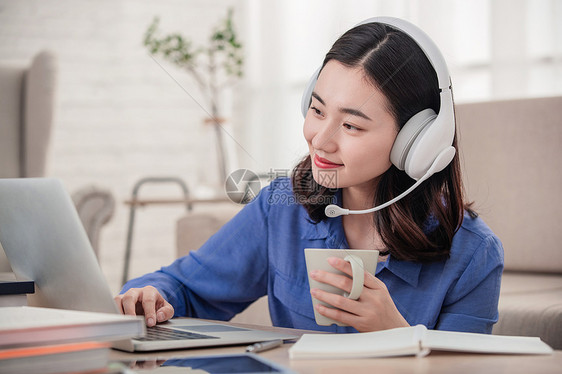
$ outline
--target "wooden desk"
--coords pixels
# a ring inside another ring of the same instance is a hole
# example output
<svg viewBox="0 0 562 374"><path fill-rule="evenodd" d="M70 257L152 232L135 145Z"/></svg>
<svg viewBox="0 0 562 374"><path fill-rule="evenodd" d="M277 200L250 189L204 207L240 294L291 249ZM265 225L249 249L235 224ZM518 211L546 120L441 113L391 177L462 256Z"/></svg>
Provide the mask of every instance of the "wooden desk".
<svg viewBox="0 0 562 374"><path fill-rule="evenodd" d="M538 356L530 355L496 355L432 352L428 356L419 358L411 356L392 358L358 359L324 360L289 360L288 351L291 344L285 344L280 347L259 354L259 355L284 366L298 373L307 374L360 374L364 373L375 374L391 373L396 374L405 373L453 373L457 374L504 373L514 374L519 373L562 373L562 351L556 351L551 355ZM136 354L117 351L112 351L110 359L117 360L165 359L175 357L183 357L222 354L244 353L246 345L225 347L169 351L150 353L140 353ZM258 328L258 329L279 331L288 330L293 334L300 335L309 331L278 328L234 323L230 323L236 326Z"/></svg>

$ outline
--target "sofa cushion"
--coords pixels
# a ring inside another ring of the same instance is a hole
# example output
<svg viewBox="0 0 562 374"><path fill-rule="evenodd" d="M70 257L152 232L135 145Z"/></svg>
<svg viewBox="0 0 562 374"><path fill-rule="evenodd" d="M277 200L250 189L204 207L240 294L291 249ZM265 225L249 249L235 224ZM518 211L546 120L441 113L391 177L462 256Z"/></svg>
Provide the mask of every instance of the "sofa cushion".
<svg viewBox="0 0 562 374"><path fill-rule="evenodd" d="M562 273L562 232L559 228L559 219L562 215L562 196L559 192L562 181L562 169L559 164L562 159L562 127L559 122L562 115L562 97L543 98L463 104L457 106L456 111L459 134L461 161L468 198L475 201L475 208L501 240L505 251L505 269L512 270Z"/></svg>
<svg viewBox="0 0 562 374"><path fill-rule="evenodd" d="M190 212L178 220L176 224L176 257L181 257L188 254L192 250L196 250L201 246L226 223L240 211L244 206L230 202L225 202L218 204L210 205L205 207L197 206Z"/></svg>
<svg viewBox="0 0 562 374"><path fill-rule="evenodd" d="M503 335L538 336L549 345L555 349L562 349L562 276L545 274L536 274L505 272L503 276L499 304L499 319L493 330L493 334Z"/></svg>
<svg viewBox="0 0 562 374"><path fill-rule="evenodd" d="M22 90L24 75L24 68L15 66L5 65L0 65L0 178L12 178L20 176L20 135L22 119L21 103L23 94Z"/></svg>

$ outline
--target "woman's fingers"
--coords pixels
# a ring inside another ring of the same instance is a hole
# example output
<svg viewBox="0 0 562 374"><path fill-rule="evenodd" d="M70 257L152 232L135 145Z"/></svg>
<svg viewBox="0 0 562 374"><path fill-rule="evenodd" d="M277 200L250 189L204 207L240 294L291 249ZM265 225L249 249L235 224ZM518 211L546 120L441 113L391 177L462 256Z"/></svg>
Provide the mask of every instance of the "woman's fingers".
<svg viewBox="0 0 562 374"><path fill-rule="evenodd" d="M312 271L310 275L312 279L316 280L316 281L330 285L349 293L352 287L352 279L344 275L338 274L318 270L316 271Z"/></svg>
<svg viewBox="0 0 562 374"><path fill-rule="evenodd" d="M121 305L122 311L123 309L123 314L128 315L136 315L136 305L139 298L140 290L138 289L130 289L122 295L120 299Z"/></svg>
<svg viewBox="0 0 562 374"><path fill-rule="evenodd" d="M358 302L356 301L340 295L328 292L318 289L312 289L311 292L312 296L316 299L337 308L348 311L353 311L357 306Z"/></svg>
<svg viewBox="0 0 562 374"><path fill-rule="evenodd" d="M329 318L343 323L347 325L354 326L355 322L359 317L357 315L338 309L331 308L321 305L317 305L317 309L319 313Z"/></svg>
<svg viewBox="0 0 562 374"><path fill-rule="evenodd" d="M353 327L360 331L373 331L395 327L408 326L407 322L397 309L384 283L369 272L364 272L364 286L360 296L357 300L352 300L344 296L316 288L310 290L313 297L326 305L317 305L316 308L319 313L327 317ZM350 263L340 258L332 257L327 260L333 268L341 272L337 274L319 270L311 272L311 278L317 281L340 289L349 293L352 287L352 268Z"/></svg>
<svg viewBox="0 0 562 374"><path fill-rule="evenodd" d="M149 286L142 288L134 288L130 289L123 294L115 297L115 301L119 309L123 314L130 315L144 315L147 326L152 327L158 322L163 322L173 317L174 312L173 308L162 296L157 289L151 286Z"/></svg>
<svg viewBox="0 0 562 374"><path fill-rule="evenodd" d="M149 327L156 325L156 301L158 296L161 297L157 290L151 287L146 287L142 289L142 297L141 299L142 307L145 317L146 325Z"/></svg>
<svg viewBox="0 0 562 374"><path fill-rule="evenodd" d="M336 269L352 277L352 268L350 263L340 258L334 257L329 257L327 260L330 265ZM385 284L369 272L365 272L364 282L364 286L371 289L381 289L386 290ZM351 289L352 281L349 284L349 290L346 290L348 293Z"/></svg>
<svg viewBox="0 0 562 374"><path fill-rule="evenodd" d="M157 322L164 322L172 318L174 314L174 310L172 306L167 302L164 299L164 305L157 310Z"/></svg>

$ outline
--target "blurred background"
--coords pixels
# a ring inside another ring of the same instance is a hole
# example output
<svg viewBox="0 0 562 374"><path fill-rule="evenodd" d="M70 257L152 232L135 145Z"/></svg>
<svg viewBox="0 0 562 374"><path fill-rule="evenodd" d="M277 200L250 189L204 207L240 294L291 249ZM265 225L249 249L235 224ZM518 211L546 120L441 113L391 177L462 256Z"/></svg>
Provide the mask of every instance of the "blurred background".
<svg viewBox="0 0 562 374"><path fill-rule="evenodd" d="M192 74L160 55L152 55L143 43L146 31L156 15L160 20L159 29L162 34L178 33L190 38L195 47L207 45L213 30L233 10L233 27L241 44L243 76L218 94L227 173L243 167L262 174L285 175L308 150L302 136L300 105L302 89L334 41L345 31L365 18L384 15L404 18L420 26L435 40L448 62L457 103L476 102L514 98L556 96L562 94L562 0L405 0L355 1L333 0L165 0L159 1L133 0L0 0L0 63L15 66L29 66L37 54L46 50L55 56L57 73L52 127L48 144L45 176L60 178L70 193L86 186L94 186L108 190L115 201L113 214L100 233L98 258L114 293L120 288L129 219L130 201L134 184L144 177L178 177L186 182L194 199L218 198L224 191L224 178L218 173L215 130L210 117L212 110ZM138 209L135 224L130 277L157 269L175 259L176 220L186 212L182 204L153 205ZM181 191L176 185L154 184L143 189L142 196L149 198L181 198ZM0 133L2 145L18 141Z"/></svg>

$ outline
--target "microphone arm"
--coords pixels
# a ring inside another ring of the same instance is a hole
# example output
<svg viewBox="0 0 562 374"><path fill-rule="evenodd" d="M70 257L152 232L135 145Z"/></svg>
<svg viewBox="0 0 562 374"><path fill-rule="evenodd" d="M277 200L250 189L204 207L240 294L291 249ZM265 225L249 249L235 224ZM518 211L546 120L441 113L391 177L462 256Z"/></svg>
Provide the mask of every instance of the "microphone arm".
<svg viewBox="0 0 562 374"><path fill-rule="evenodd" d="M329 205L325 208L325 212L326 216L333 218L341 215L358 214L366 214L374 212L385 208L400 200L411 192L416 188L423 182L428 179L430 175L429 176L427 172L423 177L418 180L415 184L398 196L391 200L383 204L369 209L361 210L351 210L342 208L336 205Z"/></svg>
<svg viewBox="0 0 562 374"><path fill-rule="evenodd" d="M456 153L455 148L451 146L441 152L434 161L426 173L409 188L401 194L393 199L381 205L369 209L361 210L353 210L345 209L333 204L329 205L325 208L325 213L327 217L334 218L342 215L357 214L368 214L385 208L401 199L410 193L422 183L435 173L444 169L450 162Z"/></svg>

